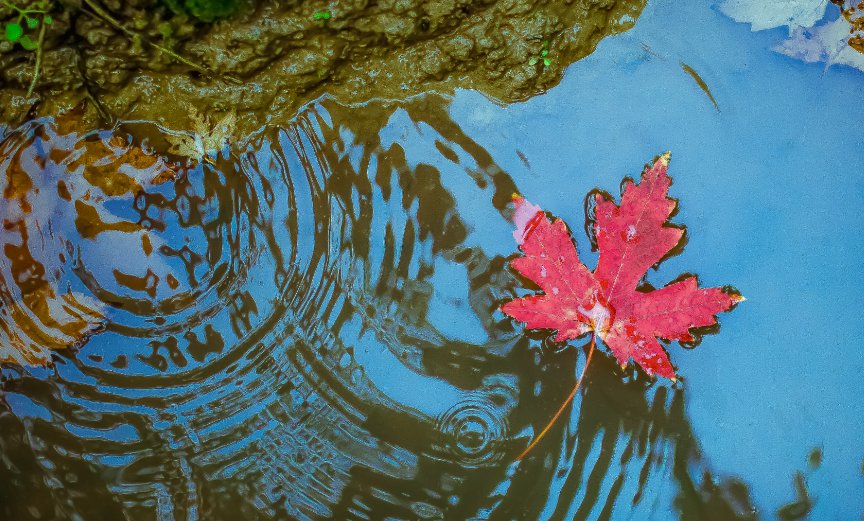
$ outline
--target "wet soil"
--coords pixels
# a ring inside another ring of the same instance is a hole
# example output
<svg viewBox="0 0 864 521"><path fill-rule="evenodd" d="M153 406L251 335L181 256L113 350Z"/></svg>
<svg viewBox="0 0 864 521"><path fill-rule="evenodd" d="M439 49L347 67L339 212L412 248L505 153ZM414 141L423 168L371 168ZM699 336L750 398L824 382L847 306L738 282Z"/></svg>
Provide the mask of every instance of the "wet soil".
<svg viewBox="0 0 864 521"><path fill-rule="evenodd" d="M497 100L512 102L543 92L559 82L567 65L591 53L602 38L629 29L641 12L646 0L460 0L438 1L401 0L337 2L261 2L230 19L208 25L176 14L152 0L78 0L57 5L52 12L55 22L45 34L43 68L37 90L28 99L26 92L34 70L34 54L5 42L0 43L0 121L13 126L31 116L56 114L87 100L87 120L93 124L144 118L174 129L187 129L194 125L197 114L237 113L235 135L242 135L266 123L277 124L290 120L301 106L326 93L349 105L376 98L399 99L430 90L447 94L457 88L476 89ZM167 47L200 67L181 64L153 45ZM108 16L126 28L125 33L108 20ZM327 12L329 19L316 19L315 14Z"/></svg>

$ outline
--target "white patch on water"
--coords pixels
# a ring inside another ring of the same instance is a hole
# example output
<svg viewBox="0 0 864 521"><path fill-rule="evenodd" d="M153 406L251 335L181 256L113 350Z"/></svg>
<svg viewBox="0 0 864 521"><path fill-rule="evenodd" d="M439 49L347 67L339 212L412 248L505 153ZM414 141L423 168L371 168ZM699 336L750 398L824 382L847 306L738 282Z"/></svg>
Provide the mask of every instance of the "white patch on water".
<svg viewBox="0 0 864 521"><path fill-rule="evenodd" d="M850 34L851 25L845 18L841 17L834 21L817 27L807 28L796 28L788 39L775 46L773 50L781 54L809 63L825 62L827 68L835 64L847 65L864 71L864 55L848 45Z"/></svg>
<svg viewBox="0 0 864 521"><path fill-rule="evenodd" d="M848 45L849 38L854 31L851 24L842 16L833 21L816 26L825 16L828 0L774 0L770 2L759 0L727 0L720 5L720 10L735 21L751 24L752 30L757 31L784 26L788 27L789 37L775 46L773 50L781 54L809 63L825 62L828 67L835 64L841 64L864 70L864 56Z"/></svg>
<svg viewBox="0 0 864 521"><path fill-rule="evenodd" d="M726 0L718 6L722 12L737 22L750 23L753 31L759 31L788 25L790 32L797 27L811 27L823 17L829 0Z"/></svg>

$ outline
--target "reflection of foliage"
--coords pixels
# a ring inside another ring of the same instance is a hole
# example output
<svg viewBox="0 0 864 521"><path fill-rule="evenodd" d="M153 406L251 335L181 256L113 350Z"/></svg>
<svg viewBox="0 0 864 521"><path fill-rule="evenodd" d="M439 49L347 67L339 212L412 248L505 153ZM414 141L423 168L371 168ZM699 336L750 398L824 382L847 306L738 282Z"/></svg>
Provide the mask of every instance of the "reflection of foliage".
<svg viewBox="0 0 864 521"><path fill-rule="evenodd" d="M74 449L64 450L45 444L33 445L28 429L36 427L43 436L62 436L64 426L39 417L31 421L23 421L16 416L3 398L3 393L25 393L27 385L44 389L47 384L31 378L4 382L0 391L0 470L0 519L6 520L69 519L127 519L116 497L109 492L105 485L103 472ZM57 394L44 403L47 407L64 408ZM64 471L51 473L50 465L56 465ZM77 414L93 414L93 412L74 409Z"/></svg>
<svg viewBox="0 0 864 521"><path fill-rule="evenodd" d="M674 484L673 492L669 492L682 519L721 521L755 519L745 483L714 477L699 448L698 441L685 411L685 392L660 386L630 369L623 376L612 357L600 356L593 363L605 366L588 375L588 383L581 402L573 413L578 418L573 429L557 428L558 436L563 436L561 453L550 467L561 469L559 475L537 482L536 468L548 466L543 457L530 458L523 464L529 467L514 480L513 487L520 492L508 496L500 508L504 514L514 514L522 508L517 498L544 497L539 491L557 478L564 480L554 518L564 519L574 504L578 509L573 519L589 519L596 508L608 514L619 505L631 509L636 519L648 519L655 496L664 494L663 489ZM548 408L553 409L569 389L569 382L560 382L549 390ZM576 354L565 352L555 356L565 358L554 371L573 375ZM529 505L530 511L539 514L544 506L541 499ZM527 392L524 398L535 404L539 401Z"/></svg>
<svg viewBox="0 0 864 521"><path fill-rule="evenodd" d="M529 458L509 481L502 465L467 470L456 463L425 456L422 440L434 437L429 427L393 410L369 411L367 426L377 438L395 445L408 446L420 454L417 473L406 480L357 464L329 518L382 517L464 519L480 517L495 519L538 519L550 503L556 506L551 519L589 519L601 509L607 519L613 507L620 508L647 511L667 487L675 491L668 497L684 519L719 521L755 519L745 483L714 478L702 456L685 410L684 393L653 384L647 379L623 377L613 359L600 358L605 367L595 373L578 412L578 426L559 443L563 453L559 461ZM428 248L448 261L467 265L471 305L492 339L510 336L510 326L492 314L500 302L500 288L514 282L504 269L504 259L487 257L481 248L466 247L470 226L445 182L449 173L428 164L411 165L401 144L386 146L376 137L391 115L388 110L342 111L335 104L327 110L334 123L325 131L325 143L340 142L344 135L364 136L362 165L377 165L378 173L355 170L335 152L348 146L320 147L333 171L329 178L331 191L357 218L352 253L367 256L372 216L352 207L355 193L365 194L375 189L366 184L373 179L386 197L398 197L403 210L415 209L416 223L403 230L413 241L428 242ZM392 246L403 231L396 230L387 238L388 248L382 275L368 301L356 304L361 309L391 310L390 301L398 303L398 314L421 310L408 321L401 315L379 334L395 336L399 341L385 343L389 349L400 348L400 359L418 373L448 381L458 388L473 389L482 386L485 378L520 367L519 403L532 404L517 411L510 419L514 433L527 418L548 418L547 404L557 405L570 388L568 382L551 378L549 372L572 374L576 350L535 363L526 338L509 351L496 351L495 340L488 345L469 345L436 335L422 305L418 306L397 279L407 263L420 261L423 266L411 283L431 278L436 265L411 257L414 246ZM430 127L441 136L435 146L447 157L459 162L455 147L468 155L478 168L464 166L479 186L488 187L492 204L502 212L517 186L481 145L466 135L437 103L419 102L406 109L415 124ZM564 481L563 487L550 494L551 483ZM535 384L542 382L542 396L534 395ZM458 502L448 502L447 486L459 491L449 491Z"/></svg>
<svg viewBox="0 0 864 521"><path fill-rule="evenodd" d="M610 519L615 511L630 512L632 519L649 519L660 507L657 501L668 498L681 520L718 521L753 521L757 519L746 483L714 475L702 455L685 410L685 393L657 386L648 380L613 374L617 366L612 358L601 357L596 363L606 366L595 373L578 410L575 427L564 431L558 450L539 458L527 458L509 480L504 466L464 469L457 464L424 457L419 462L419 472L410 479L398 479L367 468L356 468L331 518L347 519L363 505L361 512L371 518L382 513L402 520L418 518L410 507L392 499L408 494L415 503L422 503L445 519L475 519L481 511L493 519ZM424 432L392 414L374 420L391 428L381 437L393 443L404 443L396 433L401 431ZM459 502L449 503L439 489L448 482L458 490ZM550 402L558 401L570 390L568 385L550 389ZM572 374L574 356L553 370ZM525 385L523 398L537 404L530 385ZM530 365L522 350L513 354L523 365ZM504 496L499 493L505 486L507 491Z"/></svg>
<svg viewBox="0 0 864 521"><path fill-rule="evenodd" d="M504 464L471 469L427 453L436 431L432 423L363 393L364 376L348 385L345 375L353 373L350 360L362 311L393 320L382 333L417 342L401 348L418 350L416 372L464 389L477 388L485 377L517 371L521 406L513 413L511 432L549 411L530 410L537 404L555 404L568 390L577 350L534 362L535 350L494 314L502 287L513 283L500 256L492 257L468 241L473 222L461 210L446 182L463 167L502 212L517 186L484 149L453 122L446 107L432 97L414 102L406 109L412 121L439 134L442 154L471 158L454 170L410 162L413 150L399 142L383 144L380 135L396 108L329 106L318 122L314 112L297 123L310 141L275 142L274 148L319 165L326 173L300 167L288 177L289 161L262 162L259 168L275 186L268 201L274 216L249 225L283 227L274 210L287 205L276 186L283 175L295 181L307 175L327 186L311 198L326 231L340 232L329 219L345 215L344 243L317 242L308 254L326 274L317 282L306 278L318 270L300 269L283 283L297 288L297 298L280 303L272 323L251 320L268 313L266 299L250 285L220 288L220 298L230 303L228 315L210 316L199 327L161 332L136 340L145 355L131 359L161 372L154 381L135 374L118 359L113 372L86 365L87 352L58 364L58 379L25 372L0 382L0 392L26 401L51 417L27 417L0 400L0 461L0 519L29 519L28 508L45 519L151 519L160 507L179 520L197 515L209 521L248 519L419 519L535 519L548 503L557 509L551 519L609 519L611 510L644 512L670 503L684 521L751 519L747 486L712 478L685 411L685 394L618 371L612 359L599 359L599 365L568 432L563 421L555 432L562 450L558 460L529 459L512 475ZM175 254L189 260L190 274L216 270L221 238L239 215L252 215L254 190L230 161L200 165L157 192L145 193L136 211L166 221L183 199L183 233L200 228L214 239L208 250L153 249L161 255ZM423 308L405 300L428 300L428 284L437 264L432 257L467 266L470 304L493 341L480 345L441 341ZM370 237L381 228L373 222L372 193L380 193L410 217L402 227L391 227L379 278L351 280L367 299L361 311L339 286L337 250L361 264L371 262ZM291 223L300 213L293 206L284 212L286 226L306 234L311 228ZM142 308L145 302L126 299L121 306L153 317L156 310ZM350 136L363 140L361 157L354 156ZM386 303L417 313L410 322ZM79 427L112 435L73 436ZM406 272L412 262L422 263L420 274ZM563 483L559 494L549 494L552 481ZM274 249L290 247L266 237ZM202 372L194 363L212 361ZM398 285L406 280L418 283L412 288Z"/></svg>
<svg viewBox="0 0 864 521"><path fill-rule="evenodd" d="M805 478L802 472L798 471L795 475L793 481L797 496L796 500L778 509L777 514L780 519L784 521L796 521L806 518L812 509L813 504L808 492Z"/></svg>
<svg viewBox="0 0 864 521"><path fill-rule="evenodd" d="M80 139L81 110L73 110L55 118L53 124L33 125L33 136L21 131L0 142L0 190L3 194L0 216L6 225L0 233L4 264L9 276L8 280L0 279L1 305L6 312L0 318L0 362L15 362L23 364L46 364L50 358L50 351L80 344L99 328L103 321L104 303L80 292L67 290L57 280L61 265L63 246L45 238L55 238L60 229L54 215L63 215L83 240L95 240L101 233L113 231L141 234L140 224L115 219L101 200L129 196L147 186L161 184L174 177L174 171L160 158L119 136L87 136ZM60 179L52 178L50 173L62 169L71 174ZM41 164L44 169L33 169L32 164Z"/></svg>
<svg viewBox="0 0 864 521"><path fill-rule="evenodd" d="M809 469L807 473L801 471L797 471L793 478L793 484L796 495L796 499L778 509L777 514L780 519L784 521L797 521L805 518L811 513L814 503L808 491L807 484L807 478L811 472L815 471L821 466L822 460L822 450L819 448L814 448L808 456L808 463Z"/></svg>

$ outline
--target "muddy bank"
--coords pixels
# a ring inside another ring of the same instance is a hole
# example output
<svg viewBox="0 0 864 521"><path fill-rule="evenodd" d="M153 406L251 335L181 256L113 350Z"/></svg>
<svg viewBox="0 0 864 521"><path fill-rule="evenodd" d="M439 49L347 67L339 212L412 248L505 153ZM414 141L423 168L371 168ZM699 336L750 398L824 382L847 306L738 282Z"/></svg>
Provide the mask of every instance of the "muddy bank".
<svg viewBox="0 0 864 521"><path fill-rule="evenodd" d="M58 113L86 100L88 124L104 124L116 119L148 119L179 130L201 124L196 114L218 115L237 112L235 134L243 134L268 122L288 121L301 105L326 93L344 102L362 102L374 98L402 98L425 91L451 92L455 88L471 88L508 103L545 91L559 81L567 65L591 53L602 38L632 27L646 0L543 0L443 1L389 0L377 2L264 2L246 8L231 19L209 24L175 13L153 0L77 0L52 6L53 24L46 29L40 81L32 96L25 95L33 74L35 53L3 41L0 48L0 122L15 125L29 116ZM155 46L171 49L198 66L181 64ZM15 17L8 8L0 8L4 23Z"/></svg>

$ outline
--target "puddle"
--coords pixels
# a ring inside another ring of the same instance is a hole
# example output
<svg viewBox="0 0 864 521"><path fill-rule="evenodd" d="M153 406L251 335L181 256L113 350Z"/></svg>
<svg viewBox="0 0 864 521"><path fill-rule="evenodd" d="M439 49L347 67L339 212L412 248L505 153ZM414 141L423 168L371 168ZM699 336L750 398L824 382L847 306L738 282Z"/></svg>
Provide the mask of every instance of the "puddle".
<svg viewBox="0 0 864 521"><path fill-rule="evenodd" d="M604 41L596 53L570 67L559 86L526 102L502 106L472 91L350 106L325 97L307 106L290 124L263 127L230 144L218 140L205 161L176 155L177 133L145 120L93 132L69 117L46 117L4 131L0 143L3 192L0 275L2 382L0 405L0 511L11 519L739 519L854 518L864 511L860 385L861 243L855 241L864 195L864 156L853 107L864 103L861 71L805 63L773 51L774 32L756 32L709 7L652 1L632 31ZM515 249L507 204L517 192L566 220L589 267L597 261L582 230L584 195L596 187L615 193L622 177L637 174L645 161L671 148L672 195L681 201L675 221L689 228L686 250L647 275L659 287L683 272L697 272L705 286L734 283L749 300L721 319L722 331L692 350L669 346L682 381L654 381L599 351L572 409L528 459L513 461L568 394L585 358L578 342L563 350L505 318L497 307L523 284L505 266Z"/></svg>

